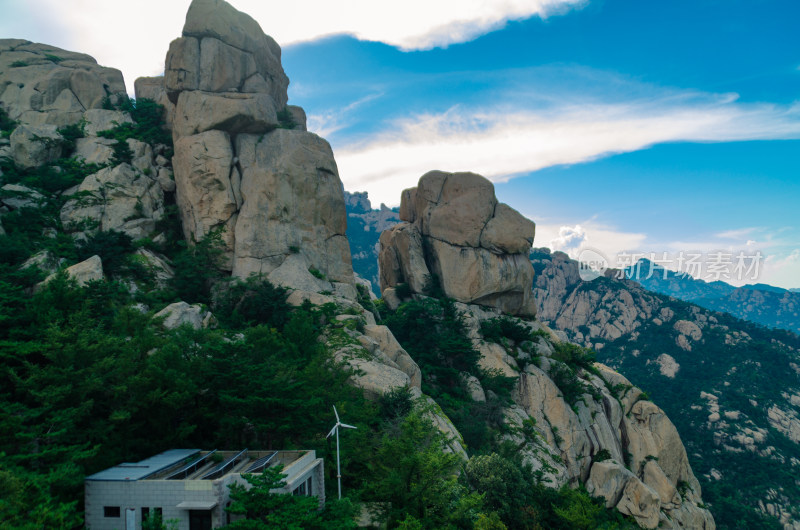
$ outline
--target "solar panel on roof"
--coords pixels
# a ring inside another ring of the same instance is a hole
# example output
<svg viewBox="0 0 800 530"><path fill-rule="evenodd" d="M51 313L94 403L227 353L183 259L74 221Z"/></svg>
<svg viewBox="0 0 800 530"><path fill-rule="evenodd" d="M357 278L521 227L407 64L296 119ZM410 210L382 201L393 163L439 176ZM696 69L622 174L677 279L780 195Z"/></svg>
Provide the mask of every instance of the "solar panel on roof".
<svg viewBox="0 0 800 530"><path fill-rule="evenodd" d="M231 468L246 455L248 449L244 449L237 454L233 456L227 460L221 463L212 470L201 477L202 480L214 478L221 475L229 468Z"/></svg>
<svg viewBox="0 0 800 530"><path fill-rule="evenodd" d="M251 466L244 473L253 473L260 469L265 468L270 462L277 454L277 450L265 456L260 458L253 462Z"/></svg>
<svg viewBox="0 0 800 530"><path fill-rule="evenodd" d="M180 463L180 462L197 454L202 450L198 449L172 449L159 454L136 463L123 463L117 466L99 472L87 477L86 480L107 481L118 481L141 480Z"/></svg>

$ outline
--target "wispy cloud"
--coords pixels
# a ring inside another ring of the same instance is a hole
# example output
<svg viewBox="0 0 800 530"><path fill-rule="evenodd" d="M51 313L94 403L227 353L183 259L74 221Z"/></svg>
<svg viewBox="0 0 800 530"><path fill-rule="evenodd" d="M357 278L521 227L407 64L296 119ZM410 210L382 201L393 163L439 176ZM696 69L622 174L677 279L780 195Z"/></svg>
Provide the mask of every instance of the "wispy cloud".
<svg viewBox="0 0 800 530"><path fill-rule="evenodd" d="M432 168L450 171L468 170L476 172L498 182L550 166L586 162L612 154L634 151L665 142L719 142L749 140L800 138L800 105L787 106L737 102L735 96L672 91L658 96L619 102L590 101L580 105L565 95L565 103L553 102L540 108L467 108L456 106L442 113L419 115L387 124L384 130L359 143L335 146L340 172L348 189L368 189L377 201L396 205L402 189L413 185L420 176Z"/></svg>
<svg viewBox="0 0 800 530"><path fill-rule="evenodd" d="M583 5L588 0L509 0L497 1L471 0L408 0L404 2L377 2L373 0L349 0L345 2L332 2L328 0L297 0L282 2L265 2L261 0L229 0L236 8L249 14L282 46L339 34L347 34L363 40L382 42L406 50L429 49L468 41L502 27L509 21L560 14ZM139 0L133 8L120 10L120 3L106 0L26 0L24 5L16 6L12 16L0 21L0 34L7 37L26 38L90 54L102 64L122 69L129 89L137 77L158 75L163 71L165 55L171 40L180 36L190 0ZM47 38L37 28L48 27Z"/></svg>
<svg viewBox="0 0 800 530"><path fill-rule="evenodd" d="M373 93L354 101L343 107L334 109L321 114L311 114L307 116L307 129L323 137L327 137L340 130L347 127L350 123L350 117L354 111L366 104L381 97L383 93Z"/></svg>
<svg viewBox="0 0 800 530"><path fill-rule="evenodd" d="M263 28L282 44L307 41L334 34L350 34L362 40L381 42L407 50L429 49L468 41L488 32L502 27L509 21L526 19L535 16L545 17L582 6L588 0L511 0L495 1L475 0L407 0L403 2L377 2L373 0L350 0L346 2L332 2L324 0L295 0L291 2L266 3L261 0L232 0L233 4L266 24L271 20L281 20L280 24Z"/></svg>

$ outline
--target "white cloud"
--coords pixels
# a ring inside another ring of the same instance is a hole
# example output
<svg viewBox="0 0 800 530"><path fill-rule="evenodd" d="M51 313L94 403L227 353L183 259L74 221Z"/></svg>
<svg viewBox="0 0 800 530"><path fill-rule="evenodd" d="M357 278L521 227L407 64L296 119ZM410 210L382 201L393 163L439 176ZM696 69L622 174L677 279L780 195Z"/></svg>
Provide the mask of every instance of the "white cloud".
<svg viewBox="0 0 800 530"><path fill-rule="evenodd" d="M581 163L611 154L634 151L659 143L681 141L708 142L788 138L800 138L800 106L738 103L728 96L669 93L660 97L635 100L625 103L588 102L582 105L553 103L544 110L482 108L468 109L456 106L443 113L422 115L387 124L383 132L375 134L367 141L349 145L334 145L341 175L347 189L367 189L376 201L396 205L402 189L414 185L420 176L431 169L450 171L474 171L499 183L518 175L555 165Z"/></svg>
<svg viewBox="0 0 800 530"><path fill-rule="evenodd" d="M579 225L575 225L574 227L564 226L560 226L558 237L551 239L548 246L553 250L565 251L577 248L586 240L586 231Z"/></svg>
<svg viewBox="0 0 800 530"><path fill-rule="evenodd" d="M369 0L350 0L343 2L312 0L298 0L280 3L266 3L261 0L233 0L232 4L261 22L263 29L282 44L306 41L333 34L350 34L362 40L383 42L406 50L439 47L468 41L488 32L502 27L508 21L526 19L536 15L543 17L581 6L586 0L438 0L434 2L427 0L406 0L402 2L393 2ZM270 25L273 20L281 22Z"/></svg>
<svg viewBox="0 0 800 530"><path fill-rule="evenodd" d="M503 26L509 21L556 14L581 6L586 0L418 0L395 2L368 0L349 0L345 2L333 2L329 0L296 0L280 2L265 2L261 0L231 0L231 4L250 15L259 22L263 30L283 46L337 34L349 34L363 40L378 41L406 50L431 48L469 41ZM130 92L136 77L158 75L162 72L169 42L180 35L190 0L142 0L132 3L104 0L28 0L13 13L17 19L0 21L0 32L3 36L42 41L43 37L36 26L52 28L46 43L90 54L102 64L122 69Z"/></svg>
<svg viewBox="0 0 800 530"><path fill-rule="evenodd" d="M780 239L759 236L760 241L738 239L732 242L732 236L737 235L766 232L768 229L752 228L736 229L714 234L711 238L683 241L659 241L645 233L627 232L614 226L606 225L594 217L574 224L537 223L534 247L544 247L565 252L573 259L579 259L584 251L591 250L590 257L595 258L597 252L605 258L609 267L621 268L646 258L669 270L688 273L696 278L708 281L721 280L736 286L757 283L764 283L785 288L797 288L800 275L800 248L797 248L796 236Z"/></svg>
<svg viewBox="0 0 800 530"><path fill-rule="evenodd" d="M643 233L627 232L599 222L595 219L588 219L572 226L560 224L544 223L537 223L534 247L546 246L552 250L563 251L575 259L584 249L592 249L600 252L613 263L613 257L621 253L641 248L646 244L647 236Z"/></svg>

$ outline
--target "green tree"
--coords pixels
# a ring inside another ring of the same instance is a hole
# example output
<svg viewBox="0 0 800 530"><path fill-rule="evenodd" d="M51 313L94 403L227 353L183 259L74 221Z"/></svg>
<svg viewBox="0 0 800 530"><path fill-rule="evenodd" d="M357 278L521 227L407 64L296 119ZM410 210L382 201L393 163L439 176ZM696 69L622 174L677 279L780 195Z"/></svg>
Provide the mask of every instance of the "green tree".
<svg viewBox="0 0 800 530"><path fill-rule="evenodd" d="M335 503L332 509L321 510L319 499L314 496L303 496L275 493L271 491L282 487L285 476L282 472L282 466L268 467L260 474L250 474L242 475L250 487L237 483L230 484L231 506L226 509L229 513L245 517L230 524L226 528L246 530L266 530L343 529L356 528L353 518L354 514L353 506L349 502Z"/></svg>
<svg viewBox="0 0 800 530"><path fill-rule="evenodd" d="M482 496L468 491L466 487L458 482L457 473L463 461L460 456L450 451L447 445L448 440L419 409L406 416L396 432L388 432L382 439L373 466L368 495L369 499L385 503L384 515L390 527L415 528L414 519L425 528L448 528L471 527L473 521L482 510Z"/></svg>

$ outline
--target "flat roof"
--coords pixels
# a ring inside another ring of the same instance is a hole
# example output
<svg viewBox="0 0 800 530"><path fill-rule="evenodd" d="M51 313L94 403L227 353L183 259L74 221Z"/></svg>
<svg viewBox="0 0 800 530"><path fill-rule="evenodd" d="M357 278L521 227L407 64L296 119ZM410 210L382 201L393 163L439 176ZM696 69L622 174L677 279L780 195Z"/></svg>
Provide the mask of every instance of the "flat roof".
<svg viewBox="0 0 800 530"><path fill-rule="evenodd" d="M85 480L106 481L117 481L140 480L180 463L182 461L196 455L202 451L199 449L171 449L136 463L123 463L99 472L85 478Z"/></svg>

